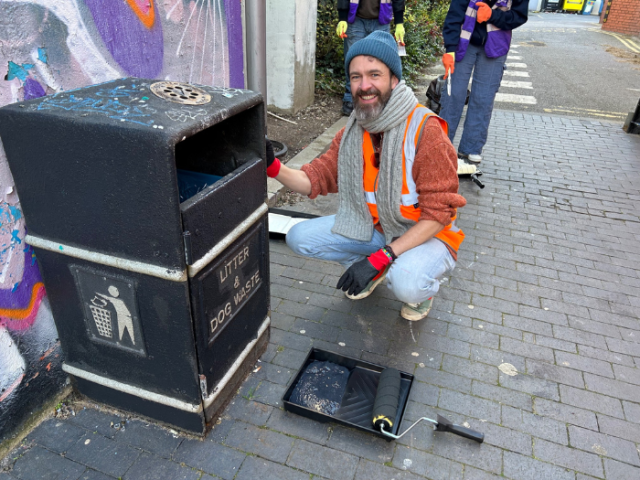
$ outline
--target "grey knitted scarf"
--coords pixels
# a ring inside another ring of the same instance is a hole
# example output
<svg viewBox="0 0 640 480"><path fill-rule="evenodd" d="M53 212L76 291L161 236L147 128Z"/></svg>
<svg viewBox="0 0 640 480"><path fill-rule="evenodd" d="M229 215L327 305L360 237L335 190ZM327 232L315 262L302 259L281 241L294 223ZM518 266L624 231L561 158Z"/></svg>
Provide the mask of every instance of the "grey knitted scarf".
<svg viewBox="0 0 640 480"><path fill-rule="evenodd" d="M386 242L390 243L393 238L401 235L415 223L401 215L400 210L402 187L402 157L404 134L408 117L418 104L418 99L402 80L392 92L390 99L380 116L373 120L365 122L356 121L354 113L350 116L342 138L338 158L338 182L339 206L332 232L355 240L366 241L371 240L374 227L372 217L365 200L363 185L363 135L365 130L373 134L384 133L380 158L380 168L377 195L377 205L380 222L385 234Z"/></svg>

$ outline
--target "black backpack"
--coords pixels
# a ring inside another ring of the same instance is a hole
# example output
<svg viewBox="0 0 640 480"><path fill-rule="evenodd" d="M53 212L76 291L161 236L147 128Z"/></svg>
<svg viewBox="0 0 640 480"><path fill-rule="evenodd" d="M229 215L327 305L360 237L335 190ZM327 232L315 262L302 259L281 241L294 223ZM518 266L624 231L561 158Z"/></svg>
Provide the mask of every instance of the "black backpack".
<svg viewBox="0 0 640 480"><path fill-rule="evenodd" d="M440 102L442 93L446 90L446 85L447 81L443 79L444 75L441 75L431 81L428 87L426 94L428 101L427 107L433 111L434 113L439 114L441 107L441 102ZM470 90L467 90L467 96L465 102L466 106L469 102Z"/></svg>

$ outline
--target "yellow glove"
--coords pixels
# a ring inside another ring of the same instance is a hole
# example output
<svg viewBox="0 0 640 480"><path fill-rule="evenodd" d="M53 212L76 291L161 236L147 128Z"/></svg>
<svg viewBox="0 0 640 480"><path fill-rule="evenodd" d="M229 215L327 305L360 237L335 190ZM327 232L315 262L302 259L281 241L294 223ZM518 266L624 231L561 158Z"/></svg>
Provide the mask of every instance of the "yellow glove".
<svg viewBox="0 0 640 480"><path fill-rule="evenodd" d="M345 21L340 21L337 26L336 31L337 35L343 39L347 37L346 33L348 26L347 22Z"/></svg>
<svg viewBox="0 0 640 480"><path fill-rule="evenodd" d="M405 30L403 26L403 24L397 24L396 27L395 34L395 38L397 42L404 46L404 40Z"/></svg>

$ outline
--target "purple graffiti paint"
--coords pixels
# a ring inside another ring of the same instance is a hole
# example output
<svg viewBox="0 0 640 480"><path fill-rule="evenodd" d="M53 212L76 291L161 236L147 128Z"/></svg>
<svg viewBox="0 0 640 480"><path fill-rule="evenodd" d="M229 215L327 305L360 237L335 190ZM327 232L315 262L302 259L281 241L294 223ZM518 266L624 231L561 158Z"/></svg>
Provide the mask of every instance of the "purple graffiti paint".
<svg viewBox="0 0 640 480"><path fill-rule="evenodd" d="M229 65L230 71L229 75L230 87L244 89L244 75L243 68L244 64L243 53L243 38L242 25L241 2L234 0L225 0L225 8L227 29L229 56Z"/></svg>
<svg viewBox="0 0 640 480"><path fill-rule="evenodd" d="M148 29L143 22L125 0L110 1L98 0L84 0L92 15L96 26L106 46L114 59L126 73L133 76L149 78L155 78L162 72L164 48L161 21L154 0L152 4L155 19L152 26Z"/></svg>
<svg viewBox="0 0 640 480"><path fill-rule="evenodd" d="M14 290L10 289L0 289L0 309L24 309L29 306L32 296L34 285L42 280L37 263L32 263L32 252L30 248L24 250L25 260L22 280Z"/></svg>
<svg viewBox="0 0 640 480"><path fill-rule="evenodd" d="M28 100L45 96L46 92L39 82L29 77L25 80L24 87L24 100Z"/></svg>

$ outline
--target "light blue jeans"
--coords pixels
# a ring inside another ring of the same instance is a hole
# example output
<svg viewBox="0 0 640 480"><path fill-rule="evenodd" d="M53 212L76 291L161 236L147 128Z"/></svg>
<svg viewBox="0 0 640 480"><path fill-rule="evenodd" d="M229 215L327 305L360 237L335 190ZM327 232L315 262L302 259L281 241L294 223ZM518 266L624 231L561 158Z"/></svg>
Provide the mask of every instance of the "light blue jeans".
<svg viewBox="0 0 640 480"><path fill-rule="evenodd" d="M382 25L379 23L378 19L364 19L357 17L356 18L353 24L349 24L346 32L347 36L344 40L344 58L346 58L349 48L357 41L363 39L375 31L380 30L390 32L390 24ZM347 70L346 75L345 93L343 97L343 102L353 102L350 84L349 72Z"/></svg>
<svg viewBox="0 0 640 480"><path fill-rule="evenodd" d="M446 246L439 240L434 238L402 254L391 265L386 278L388 287L400 301L407 303L421 303L436 294L439 288L439 279L455 268L455 262ZM370 241L357 241L331 232L335 219L335 215L312 219L296 224L288 233L286 237L287 244L296 254L318 259L337 262L347 268L353 263L363 259L386 245L384 235L375 230Z"/></svg>
<svg viewBox="0 0 640 480"><path fill-rule="evenodd" d="M463 60L455 63L455 70L451 77L451 96L447 95L446 87L442 94L441 103L442 107L440 115L449 124L449 138L453 142L460 120L465 103L470 78L473 70L473 78L464 129L458 148L459 153L480 155L487 139L487 135L495 98L501 83L506 55L495 58L488 58L485 53L484 48L470 44Z"/></svg>

